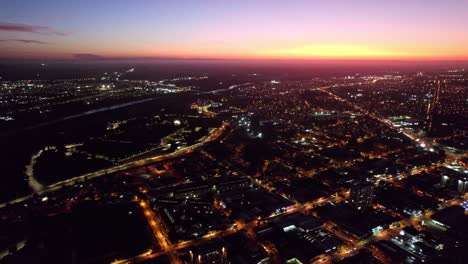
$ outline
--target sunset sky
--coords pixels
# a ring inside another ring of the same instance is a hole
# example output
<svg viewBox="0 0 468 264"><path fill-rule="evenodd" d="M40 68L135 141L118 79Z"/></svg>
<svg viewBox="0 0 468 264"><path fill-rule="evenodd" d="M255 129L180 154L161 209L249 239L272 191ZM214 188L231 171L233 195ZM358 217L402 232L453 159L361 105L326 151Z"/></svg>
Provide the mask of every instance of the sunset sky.
<svg viewBox="0 0 468 264"><path fill-rule="evenodd" d="M247 1L209 0L187 1L169 0L160 1L132 0L77 0L71 1L59 0L0 0L0 58L36 59L109 58L149 58L153 57L243 59L387 59L410 60L468 60L468 0L310 0L304 1L286 0L251 0Z"/></svg>

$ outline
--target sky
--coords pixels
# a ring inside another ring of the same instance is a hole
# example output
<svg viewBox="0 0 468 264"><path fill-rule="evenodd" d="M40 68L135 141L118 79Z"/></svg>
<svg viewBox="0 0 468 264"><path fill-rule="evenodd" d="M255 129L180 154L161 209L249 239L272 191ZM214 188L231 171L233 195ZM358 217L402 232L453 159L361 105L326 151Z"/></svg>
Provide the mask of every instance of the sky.
<svg viewBox="0 0 468 264"><path fill-rule="evenodd" d="M384 59L409 60L468 60L468 0L286 0L234 0L127 0L72 0L0 0L0 58L21 59L89 59L112 58L193 58L238 59L353 59L380 60Z"/></svg>

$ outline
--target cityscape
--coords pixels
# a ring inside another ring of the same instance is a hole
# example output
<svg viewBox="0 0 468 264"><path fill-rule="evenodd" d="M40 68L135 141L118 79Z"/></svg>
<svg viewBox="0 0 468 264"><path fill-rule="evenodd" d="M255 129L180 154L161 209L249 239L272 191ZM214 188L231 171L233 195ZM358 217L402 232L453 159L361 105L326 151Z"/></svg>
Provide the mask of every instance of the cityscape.
<svg viewBox="0 0 468 264"><path fill-rule="evenodd" d="M377 4L370 1L356 1L356 6L334 2L313 4L305 1L236 3L212 1L140 1L91 2L78 1L69 7L64 1L47 0L42 3L0 3L0 38L0 264L39 263L191 264L362 263L468 263L468 38L467 2L401 1ZM314 35L304 46L283 50L279 46ZM306 27L315 21L304 9L330 20L327 25ZM348 25L330 11L343 15L354 12L355 24ZM436 9L446 21L424 23ZM333 34L341 35L341 44L323 44ZM384 35L372 22L393 24ZM352 43L344 39L360 32L361 42ZM268 49L261 45L279 34ZM414 40L411 30L422 30ZM351 31L339 33L343 26ZM363 11L373 14L361 17Z"/></svg>

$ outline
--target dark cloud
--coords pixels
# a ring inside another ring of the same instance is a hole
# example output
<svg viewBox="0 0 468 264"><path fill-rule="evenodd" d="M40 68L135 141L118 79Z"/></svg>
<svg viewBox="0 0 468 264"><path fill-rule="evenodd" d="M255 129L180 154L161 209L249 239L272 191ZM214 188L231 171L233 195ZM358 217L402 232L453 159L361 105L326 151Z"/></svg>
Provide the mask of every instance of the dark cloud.
<svg viewBox="0 0 468 264"><path fill-rule="evenodd" d="M49 27L44 26L30 25L22 24L4 23L0 22L0 31L21 32L33 33L47 35L53 35L64 36L69 34L61 32L53 30Z"/></svg>
<svg viewBox="0 0 468 264"><path fill-rule="evenodd" d="M25 39L6 39L4 40L0 40L0 42L18 42L28 44L50 44L50 43L37 40Z"/></svg>
<svg viewBox="0 0 468 264"><path fill-rule="evenodd" d="M75 59L86 60L94 60L103 59L103 57L99 55L93 54L73 54L73 56Z"/></svg>

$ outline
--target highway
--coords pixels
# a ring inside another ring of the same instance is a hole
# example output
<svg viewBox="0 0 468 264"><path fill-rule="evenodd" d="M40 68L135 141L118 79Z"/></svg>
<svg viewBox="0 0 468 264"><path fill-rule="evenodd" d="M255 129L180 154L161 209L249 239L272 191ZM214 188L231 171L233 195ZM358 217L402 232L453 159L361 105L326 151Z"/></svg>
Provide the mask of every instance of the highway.
<svg viewBox="0 0 468 264"><path fill-rule="evenodd" d="M382 240L388 240L395 236L404 228L408 226L412 226L419 230L423 228L420 223L424 220L430 220L430 217L436 212L444 209L450 206L459 204L462 200L457 198L443 203L440 203L435 211L431 209L427 209L420 215L406 217L390 210L379 204L373 204L374 208L384 210L386 213L402 219L390 224L388 228L381 230L378 234L359 240L352 234L338 225L332 222L325 223L325 228L346 243L345 245L329 253L320 255L309 261L312 263L331 263L340 260L358 253L359 249L366 248L378 259L384 264L393 262L371 243ZM433 166L421 166L414 170L414 173L418 173L433 168ZM397 177L406 178L410 174L401 174ZM383 181L386 181L395 184L394 178Z"/></svg>
<svg viewBox="0 0 468 264"><path fill-rule="evenodd" d="M455 155L452 150L445 147L426 138L421 137L416 134L412 132L399 127L393 125L391 121L385 118L379 116L361 107L356 104L349 101L327 90L325 90L331 87L329 86L316 89L331 96L338 101L342 102L348 105L357 111L371 118L380 122L385 125L391 129L396 131L404 135L411 140L416 144L421 147L428 151L434 151L438 148L443 149L446 153L447 160L450 161L455 160L461 156L459 155ZM340 85L343 86L347 86L352 84Z"/></svg>
<svg viewBox="0 0 468 264"><path fill-rule="evenodd" d="M358 250L365 247L371 251L375 257L383 263L391 263L392 261L381 252L377 247L370 245L372 242L380 240L387 240L399 233L400 230L407 226L413 226L418 229L422 227L418 224L423 220L429 220L434 211L428 209L420 216L416 216L405 218L389 225L389 228L383 230L378 234L361 240L357 240L352 236L332 223L325 225L327 229L338 237L347 242L346 246L341 247L334 251L327 254L323 254L316 257L309 262L314 263L330 263L334 261L340 260L352 255L356 254ZM425 138L423 138L412 132L393 125L391 121L385 118L379 116L347 100L342 98L327 90L330 86L315 89L332 96L335 99L348 105L357 111L385 125L389 128L407 137L417 145L423 148L427 151L435 151L436 147L443 148L446 152L446 158L445 165L459 157L443 147ZM459 199L455 199L439 205L438 210L442 210L448 206L459 203ZM400 175L400 177L405 177L408 175ZM351 84L341 85L346 86Z"/></svg>
<svg viewBox="0 0 468 264"><path fill-rule="evenodd" d="M247 234L253 234L255 229L263 226L267 224L272 220L276 218L288 215L305 210L310 210L316 207L321 206L329 202L338 202L346 199L349 195L349 191L345 191L333 194L328 197L322 197L312 201L302 204L298 203L279 213L273 213L269 216L263 219L260 224L257 219L242 224L236 220L237 223L232 225L224 230L211 231L207 234L198 239L182 241L176 244L172 244L162 226L159 218L151 216L155 214L149 210L146 202L140 202L140 205L144 212L153 230L155 236L162 249L157 252L146 252L128 259L116 260L111 263L116 264L121 264L138 263L146 260L155 258L165 254L168 254L171 259L176 258L176 251L182 249L199 245L213 239L225 237L236 233L240 231L247 231Z"/></svg>
<svg viewBox="0 0 468 264"><path fill-rule="evenodd" d="M39 191L38 187L36 194L43 195L60 189L65 186L71 186L77 183L87 181L99 177L118 172L142 166L149 164L180 157L184 155L192 153L193 151L202 147L211 142L218 140L229 127L229 123L225 121L220 127L216 129L209 135L198 143L182 148L170 153L147 158L126 163L79 176L58 182L47 186L43 186ZM34 193L23 197L0 204L0 208L2 208L9 204L19 203L25 201L34 197Z"/></svg>
<svg viewBox="0 0 468 264"><path fill-rule="evenodd" d="M404 227L412 226L419 230L421 227L420 223L424 220L430 220L430 218L435 212L428 208L424 213L418 216L412 216L404 218L389 225L389 227L382 230L379 233L357 241L353 236L346 235L346 230L341 229L339 226L329 222L326 228L345 241L346 245L326 254L319 255L310 261L310 263L329 263L340 260L358 253L359 249L366 248L370 250L376 258L377 258L384 264L393 262L389 259L376 247L370 244L376 241L383 240L388 240L399 233ZM455 205L460 203L460 199L458 198L439 204L437 211L442 210L450 206Z"/></svg>
<svg viewBox="0 0 468 264"><path fill-rule="evenodd" d="M146 252L129 259L115 261L114 263L137 263L166 254L170 256L175 254L178 250L198 245L215 238L221 238L235 233L241 231L245 231L253 239L255 239L255 229L264 226L276 218L292 214L298 212L307 212L312 209L324 205L329 202L337 203L349 197L349 190L345 190L332 194L328 197L322 197L312 201L302 204L297 202L285 210L277 213L273 213L260 221L255 220L245 223L236 220L236 224L225 230L217 231L213 231L198 239L183 241L167 246L171 242L159 242L162 246L162 250L157 252L151 253ZM347 231L342 229L333 223L329 222L324 225L325 228L347 243L342 247L339 250L318 256L313 260L322 263L327 263L333 260L341 259L354 254L361 248L365 247L369 248L376 257L384 263L389 263L389 259L381 252L377 248L369 246L371 242L388 238L398 233L402 228L411 224L414 225L421 219L417 218L411 218L399 221L392 226L399 226L387 230L383 230L378 236L373 236L367 239L359 240ZM276 249L267 245L263 245L270 252L275 252ZM258 185L270 191L272 191L269 187L252 180ZM429 216L426 211L425 217ZM155 232L161 234L163 232Z"/></svg>
<svg viewBox="0 0 468 264"><path fill-rule="evenodd" d="M313 201L301 204L297 202L284 211L272 214L261 221L254 220L247 223L233 225L225 230L213 231L198 239L183 241L173 244L170 240L161 220L153 210L148 206L148 202L141 200L139 204L152 230L154 236L161 248L158 252L149 251L126 260L118 260L112 263L136 263L166 254L170 257L172 264L181 262L177 257L178 250L198 245L210 240L227 236L240 231L247 231L248 234L252 234L256 228L261 227L275 218L299 212L307 211L330 202L339 202L349 197L349 191L343 191L333 194L329 197L322 197ZM346 242L346 245L330 253L321 255L313 260L317 262L328 262L332 260L339 260L354 254L360 249L366 247L385 264L390 261L374 247L369 246L372 242L390 238L395 235L406 226L416 226L421 220L429 219L433 212L428 210L421 216L405 218L393 224L388 228L383 230L378 234L367 238L359 240L332 222L327 222L324 227L341 239ZM219 140L230 124L225 122L208 136L196 144L182 148L171 153L147 158L129 162L109 168L90 173L55 183L51 185L34 189L37 194L41 195L58 190L64 186L68 186L106 175L154 163L187 155L211 142ZM422 138L411 132L395 126L387 119L380 117L357 105L336 95L322 87L317 89L350 106L357 111L369 117L406 136L418 145L428 150L434 147L429 140ZM33 197L32 194L9 202L10 204L24 201ZM272 191L267 185L256 183L262 187ZM0 204L1 209L9 203ZM451 205L457 201L450 201Z"/></svg>
<svg viewBox="0 0 468 264"><path fill-rule="evenodd" d="M138 263L146 260L155 258L167 254L174 262L173 258L177 259L175 255L178 250L199 245L213 239L225 237L241 231L246 231L247 235L254 239L256 229L266 225L274 219L299 212L306 212L330 202L336 203L344 200L349 197L349 190L345 190L334 193L327 197L321 197L309 202L303 203L295 203L285 210L279 212L275 212L259 221L256 219L246 223L237 220L236 223L224 230L211 231L202 237L197 239L182 241L176 244L171 244L166 234L160 226L162 226L160 219L152 218L148 218L148 222L154 227L153 231L162 249L157 252L146 252L128 259L117 260L112 263L119 264ZM258 185L270 191L273 191L271 189L253 180ZM268 252L275 252L275 250L265 245L264 246ZM151 215L144 205L143 209L147 217ZM283 198L290 200L287 196Z"/></svg>
<svg viewBox="0 0 468 264"><path fill-rule="evenodd" d="M168 252L171 262L176 264L181 262L174 253L171 249L172 244L166 231L162 223L162 220L158 217L153 209L149 207L146 201L140 200L139 204L144 213L149 225L151 228L154 236L158 242L161 247L163 251Z"/></svg>

